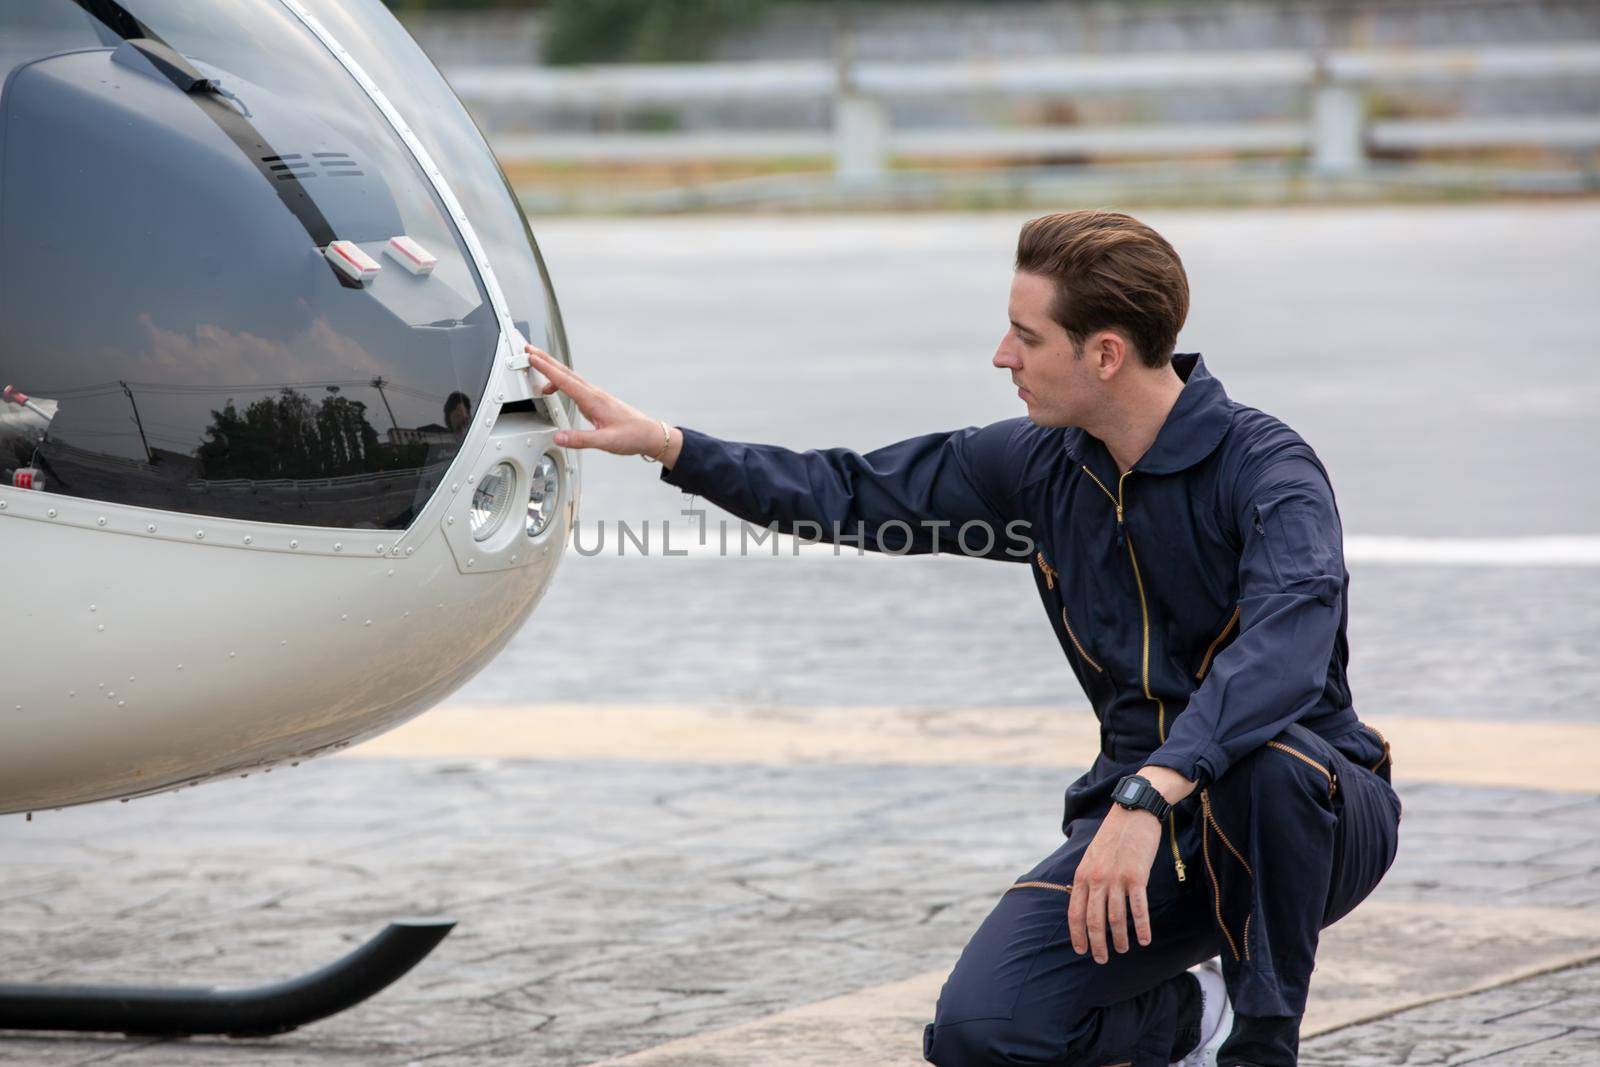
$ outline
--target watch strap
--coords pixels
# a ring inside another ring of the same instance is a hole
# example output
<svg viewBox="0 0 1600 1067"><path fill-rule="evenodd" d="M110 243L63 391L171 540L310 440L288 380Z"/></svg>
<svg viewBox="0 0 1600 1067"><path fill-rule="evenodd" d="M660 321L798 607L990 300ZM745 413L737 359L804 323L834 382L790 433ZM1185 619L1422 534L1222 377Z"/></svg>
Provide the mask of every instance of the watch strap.
<svg viewBox="0 0 1600 1067"><path fill-rule="evenodd" d="M1133 774L1122 777L1113 792L1113 799L1127 809L1149 811L1159 819L1164 819L1171 810L1171 806L1149 780L1140 775ZM1131 782L1139 787L1136 792L1128 787Z"/></svg>

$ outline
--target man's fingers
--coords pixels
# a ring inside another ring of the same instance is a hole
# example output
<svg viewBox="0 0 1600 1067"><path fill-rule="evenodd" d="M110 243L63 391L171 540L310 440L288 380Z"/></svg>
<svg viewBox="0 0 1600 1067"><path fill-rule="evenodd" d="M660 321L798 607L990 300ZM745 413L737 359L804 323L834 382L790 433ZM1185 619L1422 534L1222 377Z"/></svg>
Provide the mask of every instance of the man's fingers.
<svg viewBox="0 0 1600 1067"><path fill-rule="evenodd" d="M1129 895L1130 907L1134 923L1136 937L1140 946L1148 946L1152 939L1148 902L1145 887L1141 885L1131 888Z"/></svg>
<svg viewBox="0 0 1600 1067"><path fill-rule="evenodd" d="M1126 953L1129 948L1126 899L1124 891L1121 887L1115 887L1108 896L1108 916L1112 945L1118 953Z"/></svg>
<svg viewBox="0 0 1600 1067"><path fill-rule="evenodd" d="M582 449L603 447L598 431L574 429L558 431L555 435L556 444L569 448Z"/></svg>
<svg viewBox="0 0 1600 1067"><path fill-rule="evenodd" d="M1074 951L1080 954L1087 954L1088 948L1085 926L1086 907L1088 894L1086 887L1076 886L1070 894L1068 913L1069 935Z"/></svg>
<svg viewBox="0 0 1600 1067"><path fill-rule="evenodd" d="M595 392L594 388L575 372L562 363L541 350L530 345L525 347L525 352L529 355L530 360L549 381L555 384L563 391L577 399L579 394L585 392Z"/></svg>
<svg viewBox="0 0 1600 1067"><path fill-rule="evenodd" d="M1105 963L1108 958L1106 943L1107 892L1103 885L1092 886L1087 905L1086 923L1090 950L1096 963Z"/></svg>

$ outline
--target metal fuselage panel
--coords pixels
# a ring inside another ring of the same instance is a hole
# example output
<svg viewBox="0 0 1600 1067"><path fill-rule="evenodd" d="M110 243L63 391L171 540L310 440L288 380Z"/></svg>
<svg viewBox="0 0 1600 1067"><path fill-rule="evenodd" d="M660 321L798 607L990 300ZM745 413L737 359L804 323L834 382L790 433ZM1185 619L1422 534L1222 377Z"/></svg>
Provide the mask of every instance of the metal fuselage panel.
<svg viewBox="0 0 1600 1067"><path fill-rule="evenodd" d="M15 502L0 517L0 555L13 564L6 598L13 648L23 656L5 669L5 744L0 746L0 813L42 809L145 793L311 757L389 729L435 705L492 659L541 599L561 554L570 512L565 511L526 564L482 574L464 573L438 525L409 542L410 555L377 554L378 531L349 531L364 538L336 555L311 555L178 540L19 518Z"/></svg>

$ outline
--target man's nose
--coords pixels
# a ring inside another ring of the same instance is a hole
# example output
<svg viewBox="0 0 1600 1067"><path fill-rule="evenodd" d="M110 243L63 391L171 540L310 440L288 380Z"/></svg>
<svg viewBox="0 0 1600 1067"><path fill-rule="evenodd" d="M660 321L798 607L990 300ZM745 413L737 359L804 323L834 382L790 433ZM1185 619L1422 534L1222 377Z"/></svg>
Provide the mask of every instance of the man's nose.
<svg viewBox="0 0 1600 1067"><path fill-rule="evenodd" d="M1010 338L1009 334L999 343L992 359L992 366L1003 369L1020 369L1020 360L1016 357L1013 347L1009 344Z"/></svg>

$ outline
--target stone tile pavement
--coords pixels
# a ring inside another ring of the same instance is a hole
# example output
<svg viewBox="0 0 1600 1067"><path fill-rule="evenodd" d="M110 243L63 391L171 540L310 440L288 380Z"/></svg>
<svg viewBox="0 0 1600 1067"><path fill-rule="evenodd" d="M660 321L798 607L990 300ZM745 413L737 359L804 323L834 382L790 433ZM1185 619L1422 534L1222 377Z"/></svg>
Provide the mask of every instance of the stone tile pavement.
<svg viewBox="0 0 1600 1067"><path fill-rule="evenodd" d="M653 1065L916 1064L919 1031L943 973L1002 888L1057 842L1060 794L1074 767L917 761L910 742L900 762L856 762L849 751L718 761L651 758L647 740L601 754L546 759L408 755L345 756L171 795L0 821L0 936L8 981L243 985L285 977L324 963L398 914L451 914L460 928L408 978L356 1010L270 1041L155 1041L61 1036L0 1035L0 1063L26 1065L534 1064L573 1067L616 1059ZM1593 1063L1599 963L1515 979L1600 955L1600 794L1405 780L1401 857L1374 899L1328 933L1307 1032L1353 1023L1305 1041L1308 1065ZM504 709L499 737L539 730L538 709ZM636 708L630 737L647 739L659 709ZM1393 1014L1420 999L1488 986L1494 988ZM800 736L812 715L790 708L779 719Z"/></svg>

